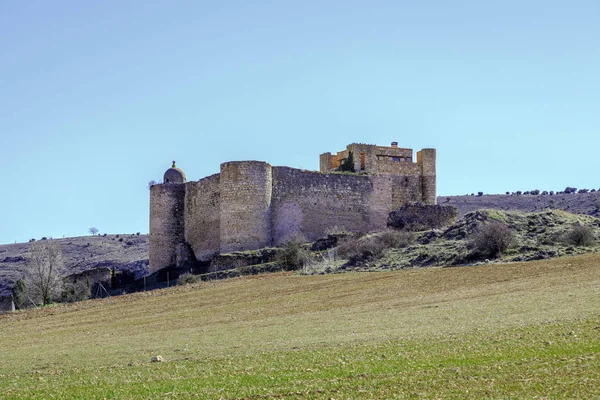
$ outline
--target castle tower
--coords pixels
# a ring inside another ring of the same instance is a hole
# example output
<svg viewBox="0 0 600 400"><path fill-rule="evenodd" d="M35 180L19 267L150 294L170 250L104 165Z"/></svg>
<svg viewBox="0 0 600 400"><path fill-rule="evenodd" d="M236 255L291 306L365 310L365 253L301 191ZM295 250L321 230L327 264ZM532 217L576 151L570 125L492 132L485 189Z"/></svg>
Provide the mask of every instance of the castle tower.
<svg viewBox="0 0 600 400"><path fill-rule="evenodd" d="M436 186L436 150L432 148L425 148L418 152L417 153L417 163L422 167L422 199L424 204L435 205L437 201Z"/></svg>
<svg viewBox="0 0 600 400"><path fill-rule="evenodd" d="M257 249L271 245L271 206L272 184L272 168L268 163L256 161L243 161L241 162L229 162L221 164L220 175L220 209L221 213L220 232L220 252L224 253L242 250Z"/></svg>
<svg viewBox="0 0 600 400"><path fill-rule="evenodd" d="M164 173L164 184L153 185L150 189L150 232L149 255L150 263L149 268L151 273L163 268L176 264L176 255L178 246L184 243L184 225L185 173L173 163L173 166Z"/></svg>

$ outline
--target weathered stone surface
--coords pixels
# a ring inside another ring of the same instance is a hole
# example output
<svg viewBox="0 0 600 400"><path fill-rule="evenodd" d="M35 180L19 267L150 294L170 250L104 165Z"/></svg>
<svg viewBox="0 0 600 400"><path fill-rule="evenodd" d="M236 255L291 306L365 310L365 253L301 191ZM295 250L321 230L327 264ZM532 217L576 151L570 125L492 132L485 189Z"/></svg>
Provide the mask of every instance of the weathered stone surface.
<svg viewBox="0 0 600 400"><path fill-rule="evenodd" d="M458 215L458 211L456 207L451 206L431 205L427 205L416 203L402 206L398 209L390 213L387 222L387 227L392 227L397 229L412 230L437 229L453 223Z"/></svg>

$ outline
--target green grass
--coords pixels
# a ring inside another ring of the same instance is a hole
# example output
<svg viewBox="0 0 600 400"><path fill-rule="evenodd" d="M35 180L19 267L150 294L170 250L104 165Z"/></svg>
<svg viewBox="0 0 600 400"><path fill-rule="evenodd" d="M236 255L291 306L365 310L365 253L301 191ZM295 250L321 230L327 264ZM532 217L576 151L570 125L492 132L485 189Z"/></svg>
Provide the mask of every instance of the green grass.
<svg viewBox="0 0 600 400"><path fill-rule="evenodd" d="M239 278L42 309L0 317L0 398L190 398L423 398L528 398L600 398L600 256L593 254L546 261L453 268L437 268L389 272L301 276L286 273ZM165 357L164 363L149 363L153 354Z"/></svg>

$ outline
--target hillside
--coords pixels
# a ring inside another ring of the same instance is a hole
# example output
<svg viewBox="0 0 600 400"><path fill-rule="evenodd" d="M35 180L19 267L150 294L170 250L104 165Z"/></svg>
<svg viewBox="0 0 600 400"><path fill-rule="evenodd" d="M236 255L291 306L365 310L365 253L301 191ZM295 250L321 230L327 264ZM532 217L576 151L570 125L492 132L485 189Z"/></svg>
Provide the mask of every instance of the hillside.
<svg viewBox="0 0 600 400"><path fill-rule="evenodd" d="M278 398L597 398L600 394L600 315L597 308L600 284L600 255L590 254L552 260L455 268L432 268L390 272L305 276L283 273L210 282L9 314L0 315L0 388L4 398L186 398L190 397L239 399ZM166 362L150 363L150 357L160 354Z"/></svg>
<svg viewBox="0 0 600 400"><path fill-rule="evenodd" d="M492 209L522 211L527 212L541 211L547 209L553 209L566 211L571 213L592 215L593 216L600 216L600 190L590 193L557 194L551 195L517 195L485 194L481 196L474 195L454 196L438 196L437 201L439 205L452 205L457 207L461 216L479 209Z"/></svg>
<svg viewBox="0 0 600 400"><path fill-rule="evenodd" d="M60 239L52 239L60 244L63 252L63 260L68 271L73 274L92 269L104 267L115 268L120 271L127 271L139 278L148 272L148 235L133 235L84 236ZM0 245L0 297L9 296L14 282L21 277L30 243Z"/></svg>

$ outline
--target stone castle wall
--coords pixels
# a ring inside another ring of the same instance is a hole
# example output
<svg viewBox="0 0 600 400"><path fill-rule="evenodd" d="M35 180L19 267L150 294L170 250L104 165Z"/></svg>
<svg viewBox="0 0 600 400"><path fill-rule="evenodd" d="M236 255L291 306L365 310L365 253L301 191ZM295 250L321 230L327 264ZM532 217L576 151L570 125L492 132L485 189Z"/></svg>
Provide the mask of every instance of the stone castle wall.
<svg viewBox="0 0 600 400"><path fill-rule="evenodd" d="M189 182L185 183L185 219L184 234L185 240L190 246L193 251L196 258L202 261L211 259L216 254L220 253L220 174L216 174L194 182Z"/></svg>
<svg viewBox="0 0 600 400"><path fill-rule="evenodd" d="M185 242L184 234L185 230L184 203L185 197L185 186L182 184L165 184L161 185L153 185L150 189L150 225L149 256L150 268L156 270L169 265L174 265L176 261L177 246Z"/></svg>
<svg viewBox="0 0 600 400"><path fill-rule="evenodd" d="M220 229L221 253L225 253L240 250L255 249L271 245L271 204L272 182L272 167L265 162L253 161L229 162L221 165L220 204Z"/></svg>
<svg viewBox="0 0 600 400"><path fill-rule="evenodd" d="M379 169L377 173L361 174L327 173L301 170L287 167L271 167L267 162L251 161L222 163L220 173L195 182L158 184L151 188L150 211L150 271L153 272L165 267L175 265L181 257L177 258L177 250L189 246L197 260L205 261L220 253L255 249L279 244L297 234L312 241L324 235L327 230L336 226L352 231L367 231L385 228L389 213L407 203L416 202L436 204L435 149L425 149L417 153L417 163L388 160L381 156L387 149L364 145L365 158L354 161ZM408 157L413 155L405 149L394 148L392 154Z"/></svg>
<svg viewBox="0 0 600 400"><path fill-rule="evenodd" d="M373 186L369 176L363 176L340 174L327 174L284 167L273 167L272 221L273 225L273 241L276 245L296 234L300 233L310 241L322 236L327 229L336 226L355 231L365 231L373 229L374 225L371 220L369 199L373 192Z"/></svg>

